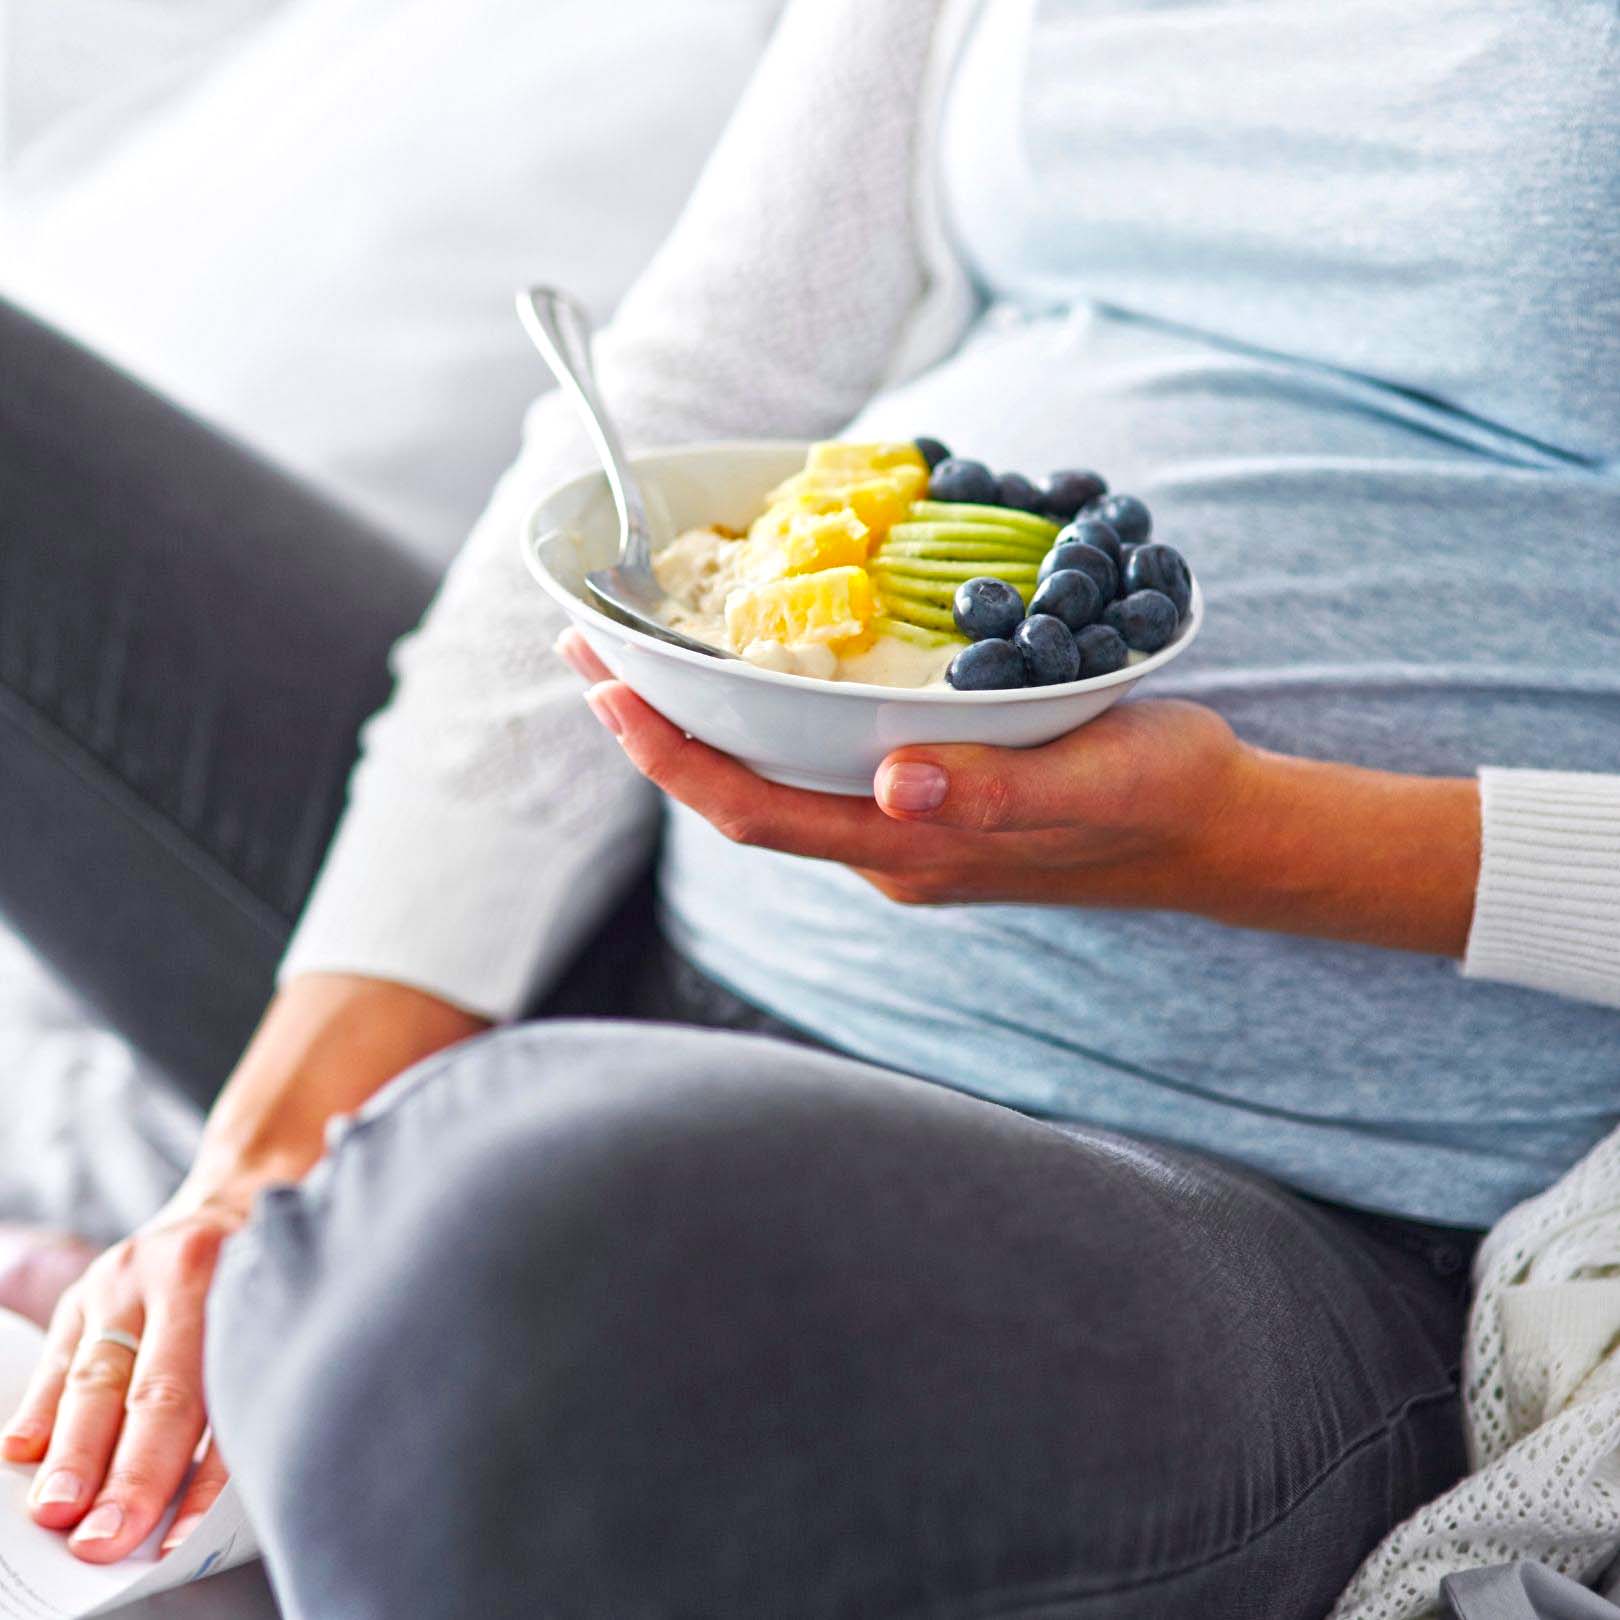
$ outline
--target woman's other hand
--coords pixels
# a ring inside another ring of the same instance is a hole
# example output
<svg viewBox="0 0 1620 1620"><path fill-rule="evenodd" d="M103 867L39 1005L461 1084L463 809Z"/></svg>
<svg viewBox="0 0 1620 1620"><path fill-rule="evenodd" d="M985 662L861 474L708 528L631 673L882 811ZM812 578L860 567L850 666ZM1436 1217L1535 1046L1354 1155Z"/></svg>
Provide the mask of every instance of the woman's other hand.
<svg viewBox="0 0 1620 1620"><path fill-rule="evenodd" d="M39 1463L27 1502L33 1519L44 1527L68 1532L71 1550L89 1562L110 1563L125 1557L149 1535L180 1487L204 1437L203 1340L205 1302L222 1242L246 1219L246 1203L217 1195L193 1200L184 1190L138 1232L101 1254L62 1296L48 1327L46 1347L24 1398L6 1426L1 1444L6 1461ZM217 1496L227 1477L223 1464L210 1443L188 1485L164 1547L178 1543ZM139 1350L99 1335L110 1331L135 1340Z"/></svg>
<svg viewBox="0 0 1620 1620"><path fill-rule="evenodd" d="M1129 701L1049 744L1024 750L975 745L911 746L890 753L876 771L873 801L810 792L767 782L734 760L684 735L608 672L576 631L568 631L557 650L591 683L586 699L643 774L737 842L843 863L900 903L1011 902L1183 911L1238 925L1460 955L1466 942L1479 861L1479 795L1472 779L1408 777L1273 754L1242 743L1218 714L1193 703L1157 700Z"/></svg>

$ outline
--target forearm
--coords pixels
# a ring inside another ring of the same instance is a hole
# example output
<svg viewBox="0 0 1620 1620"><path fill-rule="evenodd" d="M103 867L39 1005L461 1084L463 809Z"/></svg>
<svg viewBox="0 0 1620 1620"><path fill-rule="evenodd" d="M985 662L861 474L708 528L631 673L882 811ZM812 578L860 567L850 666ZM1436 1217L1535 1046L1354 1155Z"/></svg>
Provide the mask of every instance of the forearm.
<svg viewBox="0 0 1620 1620"><path fill-rule="evenodd" d="M400 984L345 974L308 974L293 979L278 993L210 1114L197 1155L181 1195L183 1200L223 1199L241 1205L263 1184L299 1178L322 1155L327 1121L353 1109L411 1064L487 1027L487 1022L427 993Z"/></svg>
<svg viewBox="0 0 1620 1620"><path fill-rule="evenodd" d="M1240 754L1231 790L1191 874L1194 909L1226 924L1390 947L1460 958L1466 946L1480 868L1480 799L1475 779L1412 776L1291 757L1247 747Z"/></svg>

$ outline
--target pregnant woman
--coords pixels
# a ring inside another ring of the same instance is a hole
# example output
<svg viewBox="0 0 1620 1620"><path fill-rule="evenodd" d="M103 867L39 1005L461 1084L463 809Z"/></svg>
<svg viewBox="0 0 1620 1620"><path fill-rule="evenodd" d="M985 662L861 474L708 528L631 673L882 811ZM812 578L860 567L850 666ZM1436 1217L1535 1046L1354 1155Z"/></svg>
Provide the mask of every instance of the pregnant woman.
<svg viewBox="0 0 1620 1620"><path fill-rule="evenodd" d="M85 1559L129 1552L154 1523L211 1419L218 1441L181 1506L183 1524L234 1469L291 1616L1321 1616L1388 1528L1464 1468L1457 1383L1469 1256L1480 1231L1620 1121L1620 35L1607 4L799 0L671 242L598 344L605 393L634 441L932 434L997 466L1099 465L1190 555L1209 594L1197 647L1130 704L1030 752L911 748L880 769L873 803L773 787L683 738L558 631L513 538L528 503L586 461L567 405L537 405L522 453L419 628L431 586L399 552L13 312L0 365L0 904L106 1015L201 1099L229 1074L184 1187L146 1227L89 1266L51 1322L50 1352L6 1433L6 1456L41 1464L30 1510ZM635 888L661 816L656 928ZM538 1009L652 1015L663 1022L520 1021Z"/></svg>

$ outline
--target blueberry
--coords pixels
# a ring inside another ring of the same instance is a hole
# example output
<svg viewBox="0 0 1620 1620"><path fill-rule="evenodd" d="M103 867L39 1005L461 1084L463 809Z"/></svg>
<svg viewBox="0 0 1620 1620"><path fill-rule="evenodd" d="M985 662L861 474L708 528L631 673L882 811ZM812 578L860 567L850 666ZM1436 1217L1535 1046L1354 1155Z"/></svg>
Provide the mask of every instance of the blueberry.
<svg viewBox="0 0 1620 1620"><path fill-rule="evenodd" d="M1009 637L1025 615L1023 600L1017 590L1002 580L987 575L969 579L957 587L953 599L953 617L958 630L972 641Z"/></svg>
<svg viewBox="0 0 1620 1620"><path fill-rule="evenodd" d="M1118 568L1122 566L1123 558L1121 543L1115 530L1106 522L1090 518L1081 518L1069 524L1059 532L1054 541L1053 545L1061 545L1073 542L1087 544L1107 553Z"/></svg>
<svg viewBox="0 0 1620 1620"><path fill-rule="evenodd" d="M989 690L1021 687L1027 684L1024 658L1011 641L997 637L978 641L958 652L945 672L948 683L957 690Z"/></svg>
<svg viewBox="0 0 1620 1620"><path fill-rule="evenodd" d="M1107 494L1107 482L1093 471L1060 470L1051 475L1044 490L1042 510L1045 515L1062 523L1070 521L1083 506Z"/></svg>
<svg viewBox="0 0 1620 1620"><path fill-rule="evenodd" d="M1187 613L1191 598L1191 574L1185 559L1174 547L1154 541L1137 547L1132 552L1123 573L1123 589L1128 593L1144 590L1158 591L1169 598L1175 607L1179 618Z"/></svg>
<svg viewBox="0 0 1620 1620"><path fill-rule="evenodd" d="M996 477L980 462L948 456L933 469L929 485L929 498L935 501L980 504L993 504L997 501L998 487Z"/></svg>
<svg viewBox="0 0 1620 1620"><path fill-rule="evenodd" d="M1114 495L1088 504L1080 515L1106 522L1114 529L1122 545L1135 545L1145 542L1151 534L1151 516L1146 506L1137 498L1127 495Z"/></svg>
<svg viewBox="0 0 1620 1620"><path fill-rule="evenodd" d="M1117 630L1130 649L1152 654L1167 645L1175 635L1179 617L1172 601L1160 591L1147 589L1135 592L1109 605L1104 616L1106 624Z"/></svg>
<svg viewBox="0 0 1620 1620"><path fill-rule="evenodd" d="M1112 673L1127 666L1129 658L1129 649L1118 631L1106 624L1094 624L1083 629L1074 637L1081 667L1081 679Z"/></svg>
<svg viewBox="0 0 1620 1620"><path fill-rule="evenodd" d="M1038 514L1042 507L1042 493L1028 478L1018 472L1009 472L1001 475L998 481L997 505Z"/></svg>
<svg viewBox="0 0 1620 1620"><path fill-rule="evenodd" d="M1054 615L1072 631L1077 631L1096 621L1102 610L1104 599L1092 577L1079 569L1061 568L1049 575L1037 588L1030 604L1030 613Z"/></svg>
<svg viewBox="0 0 1620 1620"><path fill-rule="evenodd" d="M1035 613L1026 618L1013 634L1012 641L1024 659L1028 684L1038 686L1064 683L1076 679L1080 671L1080 657L1073 634L1063 621L1049 614Z"/></svg>
<svg viewBox="0 0 1620 1620"><path fill-rule="evenodd" d="M920 436L913 441L931 471L942 461L950 457L950 453L946 445L940 440L924 436Z"/></svg>
<svg viewBox="0 0 1620 1620"><path fill-rule="evenodd" d="M1038 584L1060 570L1076 569L1088 575L1096 586L1100 604L1106 604L1118 593L1119 573L1108 553L1084 541L1063 542L1059 541L1046 555L1038 570Z"/></svg>

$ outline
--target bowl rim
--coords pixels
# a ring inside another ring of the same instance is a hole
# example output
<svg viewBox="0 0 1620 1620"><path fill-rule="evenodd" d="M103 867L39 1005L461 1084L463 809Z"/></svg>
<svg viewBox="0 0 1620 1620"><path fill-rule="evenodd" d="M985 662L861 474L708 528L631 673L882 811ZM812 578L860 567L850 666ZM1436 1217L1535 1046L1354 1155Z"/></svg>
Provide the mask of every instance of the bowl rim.
<svg viewBox="0 0 1620 1620"><path fill-rule="evenodd" d="M581 613L603 630L675 661L802 691L807 684L826 695L979 706L1081 695L1136 681L1170 662L1190 645L1202 628L1205 598L1195 572L1188 613L1171 643L1141 661L1101 676L1041 686L965 691L947 687L897 687L865 682L830 680L766 669L735 656L719 659L664 641L607 614L559 582L541 563L541 549L554 538L571 532L564 526L536 527L540 512L576 485L606 478L600 468L584 471L556 485L530 506L520 530L519 545L528 574L567 611ZM758 450L782 451L811 442L802 440L734 439L650 447L629 457L632 467L674 456L726 454Z"/></svg>

